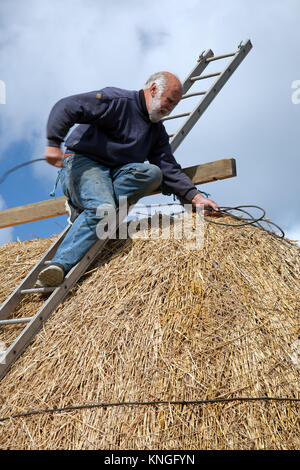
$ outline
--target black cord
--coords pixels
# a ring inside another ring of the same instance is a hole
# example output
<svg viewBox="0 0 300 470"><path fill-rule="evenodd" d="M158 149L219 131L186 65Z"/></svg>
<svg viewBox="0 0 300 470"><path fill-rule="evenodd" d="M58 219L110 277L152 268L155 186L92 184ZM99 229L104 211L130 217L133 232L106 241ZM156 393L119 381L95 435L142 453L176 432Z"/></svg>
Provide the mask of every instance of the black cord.
<svg viewBox="0 0 300 470"><path fill-rule="evenodd" d="M267 230L262 226L260 222L258 222L257 221L257 226L262 229L262 230L267 231L272 235L274 235L280 238L284 238L285 237L285 233L284 232L278 225L271 221L267 219L263 219L261 222L264 222L269 225L273 225L275 227L281 232L281 236L280 236L272 231L268 230Z"/></svg>
<svg viewBox="0 0 300 470"><path fill-rule="evenodd" d="M0 179L0 184L2 184L9 174L26 165L39 161L46 161L46 159L44 158L39 158L31 160L30 160L21 164L17 165L13 167L9 170L4 173Z"/></svg>
<svg viewBox="0 0 300 470"><path fill-rule="evenodd" d="M0 179L0 185L4 182L8 175L12 173L22 167L29 164L34 163L38 161L47 161L46 158L39 158L31 160L30 160L15 166L10 169L4 173ZM69 179L69 183L71 188L72 194L76 202L76 203L81 210L97 210L94 208L88 208L82 205L81 204L78 199L77 196L74 186L74 184L72 176L67 167L64 166L64 164L63 164L63 168L65 168L67 172Z"/></svg>
<svg viewBox="0 0 300 470"><path fill-rule="evenodd" d="M300 399L287 397L271 397L265 396L263 397L243 397L221 398L197 400L184 401L186 400L169 401L161 400L157 401L133 402L122 402L102 403L68 406L59 408L45 409L33 410L13 415L0 418L0 422L3 422L7 420L22 417L26 417L39 414L60 412L77 410L82 409L104 408L108 407L125 406L140 406L175 405L198 405L222 403L238 401L243 402L265 401L288 402L292 402L299 403Z"/></svg>
<svg viewBox="0 0 300 470"><path fill-rule="evenodd" d="M206 221L217 225L221 225L233 227L239 227L247 225L253 225L258 227L263 230L268 232L272 235L276 236L278 238L284 238L285 234L283 230L276 224L268 219L265 219L265 210L259 206L253 205L242 205L234 207L220 207L219 210L220 214L226 215L231 217L244 223L239 224L234 224L224 223L218 222L209 218L205 217ZM256 218L251 214L243 209L244 207L258 209L262 211L262 215ZM264 227L263 227L262 223L266 223L270 226L272 225L280 231L280 235L276 233L272 230L268 230ZM229 211L236 211L236 210L248 215L249 218L240 217L233 214Z"/></svg>
<svg viewBox="0 0 300 470"><path fill-rule="evenodd" d="M244 205L239 205L241 206L231 207L219 207L218 213L229 216L237 220L245 222L241 224L232 224L217 222L215 220L207 219L205 216L205 220L214 224L219 225L237 227L248 225L251 225L263 219L265 215L265 210L262 208L258 206ZM256 218L254 217L248 212L240 208L242 208L243 207L249 207L258 209L262 211L262 215L261 216ZM235 215L230 213L230 211L234 211L237 210L249 216L249 220Z"/></svg>

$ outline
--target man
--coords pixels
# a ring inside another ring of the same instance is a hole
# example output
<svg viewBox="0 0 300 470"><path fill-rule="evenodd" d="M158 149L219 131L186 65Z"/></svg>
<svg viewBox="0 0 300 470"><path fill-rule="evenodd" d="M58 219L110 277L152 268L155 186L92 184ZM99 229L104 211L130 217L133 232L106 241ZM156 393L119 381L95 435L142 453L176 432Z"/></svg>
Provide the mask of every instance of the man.
<svg viewBox="0 0 300 470"><path fill-rule="evenodd" d="M112 87L108 87L101 90L72 96L60 100L53 108L49 116L47 127L48 146L45 153L48 163L57 167L63 167L61 174L62 188L69 201L71 207L77 209L78 215L58 249L50 265L41 272L36 285L45 286L55 286L61 283L66 273L78 262L97 239L96 227L102 217L97 215L99 207L117 207L120 197L127 197L129 204L134 204L141 198L159 188L162 182L179 198L195 206L203 205L206 210L219 211L216 203L204 197L197 189L189 177L184 173L172 154L167 133L160 120L171 112L182 97L182 85L176 76L168 72L159 72L150 77L141 91L130 91ZM75 124L79 124L68 137L65 143L67 150L64 156L60 147L71 127Z"/></svg>

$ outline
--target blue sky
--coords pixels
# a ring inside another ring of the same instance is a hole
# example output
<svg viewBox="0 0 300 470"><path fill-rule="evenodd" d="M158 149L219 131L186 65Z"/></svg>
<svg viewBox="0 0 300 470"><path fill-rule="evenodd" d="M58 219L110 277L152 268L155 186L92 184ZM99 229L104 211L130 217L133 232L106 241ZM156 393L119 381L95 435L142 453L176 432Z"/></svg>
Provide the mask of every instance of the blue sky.
<svg viewBox="0 0 300 470"><path fill-rule="evenodd" d="M150 74L160 70L168 70L176 74L183 80L194 66L198 56L203 50L212 49L216 55L235 51L240 41L251 40L254 47L175 153L178 162L184 167L230 157L236 158L238 177L207 184L200 188L210 193L212 199L224 206L251 204L262 206L266 211L268 217L282 227L290 238L300 239L299 186L300 53L300 0L212 0L208 2L200 0L154 0L150 2L133 0L27 0L0 0L0 84L5 83L5 105L0 98L0 175L13 166L28 160L42 157L46 143L46 123L51 108L61 97L111 86L139 90ZM0 210L48 199L57 175L56 170L44 161L25 167L10 175L0 187ZM63 230L67 217L63 216L0 230L0 244L17 240L29 240L35 237L48 237ZM219 62L212 71L221 70L226 63ZM172 202L172 197L164 197L159 201ZM63 195L59 186L55 196Z"/></svg>

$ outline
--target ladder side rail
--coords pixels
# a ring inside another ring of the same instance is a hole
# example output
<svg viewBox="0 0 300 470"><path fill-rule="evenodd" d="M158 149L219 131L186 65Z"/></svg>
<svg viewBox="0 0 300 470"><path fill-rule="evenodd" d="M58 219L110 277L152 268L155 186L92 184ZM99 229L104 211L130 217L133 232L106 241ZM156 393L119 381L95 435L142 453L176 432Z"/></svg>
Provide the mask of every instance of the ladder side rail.
<svg viewBox="0 0 300 470"><path fill-rule="evenodd" d="M175 152L177 148L193 127L215 97L219 92L246 56L252 47L250 40L248 40L245 45L240 46L233 58L221 74L211 86L200 102L190 114L190 115L183 124L182 126L171 139L170 143L172 152Z"/></svg>
<svg viewBox="0 0 300 470"><path fill-rule="evenodd" d="M1 359L0 368L0 380L4 377L11 366L19 357L23 352L51 314L60 304L96 257L111 237L119 227L118 220L119 211L117 211L117 216L115 221L111 223L110 230L105 238L97 240L84 256L67 274L62 284L55 289L38 311L12 344L8 348L4 353L0 354ZM120 223L127 217L127 213L126 213Z"/></svg>
<svg viewBox="0 0 300 470"><path fill-rule="evenodd" d="M6 300L0 307L0 319L7 319L10 314L19 303L24 297L20 290L31 287L37 276L42 266L46 261L51 259L64 238L70 227L71 226L67 226L56 241L52 245L46 252L39 262L35 265L29 273L21 282Z"/></svg>

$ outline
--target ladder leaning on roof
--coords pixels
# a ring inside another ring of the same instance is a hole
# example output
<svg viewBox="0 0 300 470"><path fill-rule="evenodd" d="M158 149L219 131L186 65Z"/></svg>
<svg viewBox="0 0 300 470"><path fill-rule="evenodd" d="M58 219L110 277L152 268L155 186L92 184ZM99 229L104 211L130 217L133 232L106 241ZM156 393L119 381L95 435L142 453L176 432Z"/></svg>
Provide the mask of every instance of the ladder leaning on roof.
<svg viewBox="0 0 300 470"><path fill-rule="evenodd" d="M39 273L46 265L50 263L58 247L71 226L66 227L59 237L20 284L2 305L0 309L0 326L25 323L26 325L12 344L4 351L0 352L0 380L4 377L11 366L22 353L51 314L63 300L70 290L85 272L118 227L118 216L104 238L97 240L81 260L67 273L62 284L57 287L33 288ZM244 43L240 43L237 50L233 53L217 56L210 50L201 54L197 61L197 64L183 82L183 94L182 99L198 96L202 96L201 100L191 112L168 116L163 121L177 118L186 117L185 121L175 134L170 135L170 143L173 153L175 151L209 105L251 49L252 45L249 39ZM34 316L22 318L9 318L14 310L24 297L25 294L38 293L51 293ZM206 75L201 74L210 63L228 57L233 57L223 71ZM213 77L217 77L215 81L207 91L188 93L189 89L198 81ZM125 220L120 217L119 224Z"/></svg>

